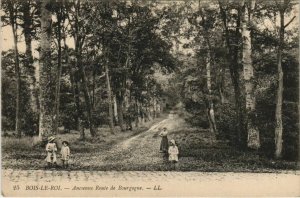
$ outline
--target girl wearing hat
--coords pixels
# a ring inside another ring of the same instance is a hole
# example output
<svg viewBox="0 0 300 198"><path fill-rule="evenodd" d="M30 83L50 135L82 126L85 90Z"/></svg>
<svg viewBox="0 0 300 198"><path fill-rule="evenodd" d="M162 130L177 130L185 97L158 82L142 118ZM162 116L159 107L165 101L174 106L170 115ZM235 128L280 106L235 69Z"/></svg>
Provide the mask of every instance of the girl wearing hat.
<svg viewBox="0 0 300 198"><path fill-rule="evenodd" d="M179 152L178 147L177 147L174 139L173 138L170 142L171 145L170 146L168 150L169 156L169 161L173 163L174 163L174 166L178 161L178 156Z"/></svg>
<svg viewBox="0 0 300 198"><path fill-rule="evenodd" d="M67 141L63 141L62 143L61 154L63 166L63 168L68 168L68 162L70 154L70 152L69 143Z"/></svg>
<svg viewBox="0 0 300 198"><path fill-rule="evenodd" d="M57 162L56 155L57 147L55 141L54 143L55 137L52 136L48 138L48 142L46 146L47 155L46 160L49 168L53 163L56 167L56 160Z"/></svg>
<svg viewBox="0 0 300 198"><path fill-rule="evenodd" d="M160 152L165 153L167 153L168 149L168 137L167 139L168 132L166 127L164 127L162 132L159 134L162 138L160 146Z"/></svg>

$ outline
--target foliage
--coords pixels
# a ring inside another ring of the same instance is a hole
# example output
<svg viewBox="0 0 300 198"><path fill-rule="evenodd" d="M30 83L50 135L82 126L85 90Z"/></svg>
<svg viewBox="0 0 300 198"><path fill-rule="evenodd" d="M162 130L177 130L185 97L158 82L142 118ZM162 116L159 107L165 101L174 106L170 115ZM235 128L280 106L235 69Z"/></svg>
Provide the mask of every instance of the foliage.
<svg viewBox="0 0 300 198"><path fill-rule="evenodd" d="M14 130L15 126L15 120L16 114L15 116L16 90L16 82L14 72L14 61L13 57L15 52L10 51L2 53L2 88L1 92L2 102L2 114L4 119L2 119L2 128L5 132L5 130ZM33 135L37 133L34 131L32 126L37 124L37 115L30 107L30 92L28 83L26 78L23 77L21 80L21 95L22 95L20 107L20 111L22 112L21 121L21 130L27 135ZM24 75L24 70L20 72Z"/></svg>
<svg viewBox="0 0 300 198"><path fill-rule="evenodd" d="M59 126L72 130L78 130L79 125L83 120L83 127L88 129L91 124L96 128L106 127L109 123L109 104L116 103L114 119L119 121L122 116L129 125L151 115L157 110L155 103L176 111L176 105L183 104L186 112L180 114L190 124L205 131L209 126L208 110L212 101L218 133L217 140L229 141L231 145L237 145L239 135L246 135L239 130L240 125L246 125L246 121L241 118L246 115L244 104L245 95L242 66L242 58L243 40L240 29L243 8L239 0L229 1L214 1L209 3L193 1L175 2L164 4L157 2L129 1L65 1L51 2L51 6L47 7L52 13L53 22L50 29L53 36L51 43L51 62L53 66L46 75L52 80L48 83L52 86L60 84L59 99ZM251 81L255 87L256 109L248 115L260 132L261 146L259 153L272 158L274 151L275 106L277 83L277 58L279 39L277 28L279 7L269 2L257 1L253 14L253 23L248 24L251 32L254 77ZM299 80L298 57L299 29L295 25L285 31L285 41L283 47L283 59L282 63L284 76L283 109L283 152L285 159L295 160L298 152L299 120ZM32 52L28 48L24 54L19 52L21 76L21 128L25 135L36 135L35 125L38 129L39 110L34 108L35 98L32 93L38 94L38 84L35 79L38 60L31 60ZM26 42L26 48L31 47L31 39L41 43L40 2L27 0L21 1L4 0L1 6L3 26L10 25L7 3L13 2L18 24L18 40ZM15 130L16 108L16 85L14 52L10 50L2 53L2 88L2 131L11 131ZM202 163L208 160L215 161L217 157L227 157L231 154L240 159L242 154L238 152L210 150L215 153L215 158L200 150L187 151L195 147L184 144L185 156L199 158ZM291 2L286 11L286 18L292 18L295 4ZM208 90L207 63L210 63L211 77L211 90ZM248 159L241 159L258 166L253 161L251 152ZM108 80L112 90L112 98L108 97ZM54 103L54 93L48 99ZM58 72L61 57L61 74ZM99 130L99 137L106 133ZM75 45L68 43L73 38ZM185 166L182 170L189 169ZM199 137L203 135L201 130Z"/></svg>

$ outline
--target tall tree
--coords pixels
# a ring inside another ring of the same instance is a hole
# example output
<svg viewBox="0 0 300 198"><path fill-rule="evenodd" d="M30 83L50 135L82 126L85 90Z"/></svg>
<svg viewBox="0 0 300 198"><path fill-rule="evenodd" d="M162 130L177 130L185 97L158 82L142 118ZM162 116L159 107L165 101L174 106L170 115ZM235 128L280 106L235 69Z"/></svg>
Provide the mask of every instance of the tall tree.
<svg viewBox="0 0 300 198"><path fill-rule="evenodd" d="M70 3L68 7L68 17L69 23L71 27L71 34L74 39L75 45L76 68L79 75L74 75L75 82L78 82L78 80L81 80L84 97L87 116L87 124L89 129L92 136L96 135L93 122L92 115L92 110L93 112L92 106L91 99L89 91L87 78L84 66L82 61L82 57L83 47L87 34L91 27L86 24L87 22L84 17L84 14L88 15L91 11L90 7L88 2L82 2L79 0L77 0Z"/></svg>
<svg viewBox="0 0 300 198"><path fill-rule="evenodd" d="M33 64L34 60L33 61L32 48L32 42L34 38L36 30L37 23L37 14L39 3L31 0L23 0L25 1L20 1L20 7L21 17L20 17L23 22L21 25L23 29L24 36L25 42L25 48L26 46L25 53L24 66L28 72L27 73L27 74L29 78L29 83L31 86L31 99L33 110L33 112L39 112L39 101L35 73L35 69L36 69Z"/></svg>
<svg viewBox="0 0 300 198"><path fill-rule="evenodd" d="M207 38L208 47L207 51L206 68L206 81L208 92L208 104L207 109L208 119L210 127L210 131L214 134L214 138L216 136L217 132L217 130L215 118L214 104L212 98L212 92L211 67L211 58L212 60L211 52L211 48L209 38Z"/></svg>
<svg viewBox="0 0 300 198"><path fill-rule="evenodd" d="M55 33L57 41L57 51L58 51L57 55L57 59L56 80L55 97L55 101L54 118L55 116L54 123L54 129L57 134L58 132L59 122L59 118L60 98L61 78L62 70L62 41L63 37L66 37L66 31L64 27L64 26L66 19L66 15L63 2L56 2L54 11L57 19L56 23L54 23L55 29Z"/></svg>
<svg viewBox="0 0 300 198"><path fill-rule="evenodd" d="M282 67L283 55L285 36L285 29L295 18L294 16L286 25L285 22L285 14L291 6L293 1L289 0L275 0L276 6L278 10L279 14L280 25L279 26L279 38L277 50L277 69L278 81L276 99L275 121L276 122L275 129L275 158L279 159L280 158L282 157L282 151L283 131L282 114L283 92L283 71Z"/></svg>
<svg viewBox="0 0 300 198"><path fill-rule="evenodd" d="M221 17L223 24L224 34L226 43L228 62L231 79L234 89L235 106L237 118L237 125L236 134L234 138L237 143L238 147L244 148L247 144L247 137L245 128L245 124L244 109L242 103L242 95L240 82L239 65L239 60L240 44L241 36L240 32L241 18L242 11L239 3L236 5L231 5L237 2L234 2L231 4L224 5L223 1L219 1L219 5ZM230 14L235 16L231 17ZM234 7L236 9L231 9ZM232 21L232 19L236 19Z"/></svg>
<svg viewBox="0 0 300 198"><path fill-rule="evenodd" d="M15 64L15 68L16 88L16 111L15 128L15 132L20 138L22 134L21 130L21 126L20 118L21 120L20 109L21 93L20 89L21 85L20 72L20 63L19 59L18 42L18 35L17 31L18 29L18 25L17 20L18 10L17 6L19 6L18 4L10 0L8 0L7 3L7 9L9 13L9 19L12 29L14 44Z"/></svg>
<svg viewBox="0 0 300 198"><path fill-rule="evenodd" d="M51 61L51 41L52 39L51 34L52 30L51 29L52 20L51 9L50 11L51 5L51 0L43 0L41 6L41 26L40 49L40 75L39 73L40 81L39 79L40 87L39 91L40 95L40 108L39 131L39 136L41 139L50 135L53 133L53 112L54 94L53 80L51 74L51 70L52 66Z"/></svg>
<svg viewBox="0 0 300 198"><path fill-rule="evenodd" d="M242 60L243 66L243 70L245 85L246 116L247 126L247 133L248 137L247 144L249 148L258 149L260 146L259 132L257 128L253 122L254 117L250 115L255 113L255 104L254 85L253 80L254 82L254 75L252 59L252 55L251 30L253 23L253 13L255 4L255 0L248 0L250 1L243 0L242 4L243 8L242 29L243 45Z"/></svg>
<svg viewBox="0 0 300 198"><path fill-rule="evenodd" d="M204 16L203 9L204 8L201 8L200 0L199 1L199 12L201 16L202 19L201 24L203 26L204 32L204 36L203 36L206 42L207 53L206 62L206 82L208 93L208 98L207 113L210 129L210 130L214 135L216 138L217 130L215 118L214 104L212 98L212 84L211 71L212 53L212 48L209 33L209 29L213 28L214 23L213 21L209 21L206 19L210 17Z"/></svg>
<svg viewBox="0 0 300 198"><path fill-rule="evenodd" d="M105 64L105 68L106 82L108 95L109 111L109 123L110 129L112 134L114 134L114 124L113 115L114 117L113 112L113 106L112 93L110 79L108 64L108 63L107 59L104 64Z"/></svg>

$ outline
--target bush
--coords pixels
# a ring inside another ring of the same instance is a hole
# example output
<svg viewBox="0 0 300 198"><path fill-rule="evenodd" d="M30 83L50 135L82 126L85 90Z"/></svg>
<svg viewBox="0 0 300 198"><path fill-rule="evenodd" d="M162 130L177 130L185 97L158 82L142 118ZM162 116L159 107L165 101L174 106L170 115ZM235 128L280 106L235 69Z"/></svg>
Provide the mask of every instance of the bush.
<svg viewBox="0 0 300 198"><path fill-rule="evenodd" d="M275 148L274 134L275 130L275 111L276 107L275 100L275 95L276 91L275 86L271 86L269 89L262 93L257 98L257 107L256 105L257 118L255 119L255 123L258 128L260 132L261 144L261 152L267 156L271 158L274 156ZM293 160L297 159L298 149L298 141L299 125L297 124L299 119L297 103L295 102L284 102L282 108L283 106L283 158L289 160Z"/></svg>
<svg viewBox="0 0 300 198"><path fill-rule="evenodd" d="M99 127L103 125L108 125L109 123L109 117L108 113L109 109L108 110L109 106L108 100L102 100L102 101L98 103L97 107L94 109L96 109L93 113L93 120L95 127Z"/></svg>
<svg viewBox="0 0 300 198"><path fill-rule="evenodd" d="M288 160L295 160L297 159L298 149L298 143L299 129L299 125L297 124L299 119L297 103L285 103L287 104L283 104L283 157Z"/></svg>
<svg viewBox="0 0 300 198"><path fill-rule="evenodd" d="M28 111L24 113L26 114L25 115L26 119L23 119L22 126L22 131L23 131L25 135L31 136L39 134L38 133L38 114L36 112Z"/></svg>
<svg viewBox="0 0 300 198"><path fill-rule="evenodd" d="M206 109L205 104L200 102L196 102L190 99L186 99L185 104L186 111L190 114L188 115L187 115L185 120L190 124L193 126L195 126L203 128L209 128L209 124L208 119L206 115Z"/></svg>
<svg viewBox="0 0 300 198"><path fill-rule="evenodd" d="M65 106L64 110L60 112L59 118L60 122L60 126L64 126L65 129L73 130L77 130L77 125L75 121L75 117L77 116L77 111L74 104L70 105L65 105Z"/></svg>
<svg viewBox="0 0 300 198"><path fill-rule="evenodd" d="M232 144L234 144L233 140L236 133L237 126L236 115L234 104L227 103L225 104L220 104L216 106L216 123L218 128L219 136L220 139L225 139L230 140Z"/></svg>
<svg viewBox="0 0 300 198"><path fill-rule="evenodd" d="M260 133L261 146L260 151L265 155L268 157L272 158L274 154L275 148L274 138L275 124L275 93L276 93L274 84L271 87L263 92L259 93L259 94L256 98L256 114L257 118L252 120L256 121L255 122L256 127L257 126Z"/></svg>

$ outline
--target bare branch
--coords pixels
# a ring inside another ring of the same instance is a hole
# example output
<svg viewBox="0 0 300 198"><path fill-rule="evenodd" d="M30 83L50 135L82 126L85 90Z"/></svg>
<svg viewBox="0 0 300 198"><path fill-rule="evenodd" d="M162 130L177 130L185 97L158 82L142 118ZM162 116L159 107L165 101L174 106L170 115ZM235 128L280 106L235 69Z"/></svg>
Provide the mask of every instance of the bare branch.
<svg viewBox="0 0 300 198"><path fill-rule="evenodd" d="M296 17L295 15L285 26L284 24L284 28L288 27L293 21Z"/></svg>

